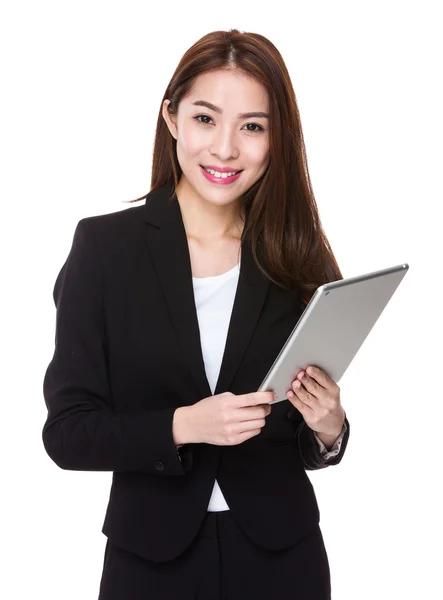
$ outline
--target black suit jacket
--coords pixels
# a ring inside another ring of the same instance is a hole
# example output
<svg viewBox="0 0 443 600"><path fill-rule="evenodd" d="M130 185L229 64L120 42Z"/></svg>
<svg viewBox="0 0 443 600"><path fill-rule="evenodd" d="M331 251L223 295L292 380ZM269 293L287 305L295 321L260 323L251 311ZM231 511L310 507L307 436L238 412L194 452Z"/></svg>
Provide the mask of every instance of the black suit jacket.
<svg viewBox="0 0 443 600"><path fill-rule="evenodd" d="M179 407L191 405L212 394L204 370L192 283L192 273L186 234L177 198L168 204L169 186L150 192L145 205L80 220L76 226L71 250L56 279L54 290L56 313L55 351L44 376L43 391L49 414L43 428L43 442L48 454L62 470L114 471L109 502L102 530L114 543L151 561L171 560L185 550L196 535L205 516L216 477L234 517L251 540L269 549L283 549L297 542L317 525L320 517L316 497L306 470L323 468L340 463L346 448L350 431L349 420L339 455L327 461L321 455L312 431L288 399L274 405L260 434L234 447L191 442L180 449L181 461L172 437L173 412ZM291 295L269 281L254 264L247 239L243 242L240 276L215 395L227 391L238 394L255 392L305 308Z"/></svg>

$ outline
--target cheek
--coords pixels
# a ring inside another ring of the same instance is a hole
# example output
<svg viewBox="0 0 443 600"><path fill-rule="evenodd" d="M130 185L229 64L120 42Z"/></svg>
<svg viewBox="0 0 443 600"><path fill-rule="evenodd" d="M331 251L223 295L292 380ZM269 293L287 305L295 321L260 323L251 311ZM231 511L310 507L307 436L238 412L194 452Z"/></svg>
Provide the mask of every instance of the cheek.
<svg viewBox="0 0 443 600"><path fill-rule="evenodd" d="M255 144L254 147L250 148L248 152L249 159L251 165L254 164L258 168L265 169L269 161L269 150L267 141L263 141L262 143Z"/></svg>
<svg viewBox="0 0 443 600"><path fill-rule="evenodd" d="M204 148L205 142L205 138L207 141L207 136L202 135L195 127L186 126L181 129L179 140L179 145L183 154L189 155L191 157L199 154Z"/></svg>

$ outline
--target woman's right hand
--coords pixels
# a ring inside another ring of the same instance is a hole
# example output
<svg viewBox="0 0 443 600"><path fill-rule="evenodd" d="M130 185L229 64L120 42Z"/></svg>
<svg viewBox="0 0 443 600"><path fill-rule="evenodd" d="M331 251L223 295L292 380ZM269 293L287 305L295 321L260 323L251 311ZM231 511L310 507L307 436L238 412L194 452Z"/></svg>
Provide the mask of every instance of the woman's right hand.
<svg viewBox="0 0 443 600"><path fill-rule="evenodd" d="M267 391L238 395L228 392L205 398L193 405L189 406L188 423L192 438L192 442L219 445L237 445L259 434L266 422L265 417L269 415L271 411L270 403L274 400L274 392Z"/></svg>

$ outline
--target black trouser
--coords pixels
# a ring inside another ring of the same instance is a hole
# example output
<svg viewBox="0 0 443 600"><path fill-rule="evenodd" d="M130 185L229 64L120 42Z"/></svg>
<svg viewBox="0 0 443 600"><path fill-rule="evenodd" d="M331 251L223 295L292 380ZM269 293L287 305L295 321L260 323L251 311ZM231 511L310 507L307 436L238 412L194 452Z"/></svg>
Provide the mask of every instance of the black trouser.
<svg viewBox="0 0 443 600"><path fill-rule="evenodd" d="M331 590L329 563L321 531L319 526L301 541L288 550L272 551L260 547L250 540L238 526L231 515L231 510L219 512L208 512L197 537L185 552L171 561L160 563L151 562L124 550L107 541L106 558L101 579L99 600L331 600Z"/></svg>

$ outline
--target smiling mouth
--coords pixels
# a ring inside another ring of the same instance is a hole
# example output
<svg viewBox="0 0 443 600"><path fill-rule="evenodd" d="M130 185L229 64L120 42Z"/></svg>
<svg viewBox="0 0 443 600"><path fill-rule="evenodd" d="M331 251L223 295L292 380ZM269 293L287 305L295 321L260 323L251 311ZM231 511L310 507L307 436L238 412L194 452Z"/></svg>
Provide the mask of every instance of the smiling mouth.
<svg viewBox="0 0 443 600"><path fill-rule="evenodd" d="M200 165L203 170L208 173L212 175L214 174L209 171L209 170L202 165ZM229 176L231 176L235 175L243 171L244 170L239 170L235 171L233 171L229 172L234 174ZM220 175L222 175L227 172L219 172L215 170L214 169L214 173L220 173Z"/></svg>

